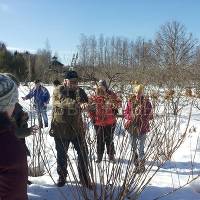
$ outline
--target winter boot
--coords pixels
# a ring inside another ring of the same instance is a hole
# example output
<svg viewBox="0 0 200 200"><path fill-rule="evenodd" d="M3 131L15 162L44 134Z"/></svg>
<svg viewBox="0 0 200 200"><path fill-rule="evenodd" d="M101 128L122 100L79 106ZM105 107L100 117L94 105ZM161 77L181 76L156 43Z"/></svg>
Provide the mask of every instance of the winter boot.
<svg viewBox="0 0 200 200"><path fill-rule="evenodd" d="M63 187L65 185L66 181L66 177L60 176L59 177L59 178L56 185L58 186L56 187Z"/></svg>

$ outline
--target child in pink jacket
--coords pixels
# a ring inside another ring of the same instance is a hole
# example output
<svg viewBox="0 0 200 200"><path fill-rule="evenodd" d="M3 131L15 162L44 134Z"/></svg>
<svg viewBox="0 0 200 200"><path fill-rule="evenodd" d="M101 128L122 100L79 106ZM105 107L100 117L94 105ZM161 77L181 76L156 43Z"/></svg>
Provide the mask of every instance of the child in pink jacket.
<svg viewBox="0 0 200 200"><path fill-rule="evenodd" d="M144 96L144 86L142 85L137 85L135 88L135 95L134 95L129 99L125 109L124 112L124 118L126 119L126 123L124 124L125 128L129 133L131 138L132 149L134 153L134 163L136 167L136 170L142 172L145 170L145 158L144 147L146 138L146 134L150 131L150 126L149 121L153 118L152 111L152 105L148 98Z"/></svg>

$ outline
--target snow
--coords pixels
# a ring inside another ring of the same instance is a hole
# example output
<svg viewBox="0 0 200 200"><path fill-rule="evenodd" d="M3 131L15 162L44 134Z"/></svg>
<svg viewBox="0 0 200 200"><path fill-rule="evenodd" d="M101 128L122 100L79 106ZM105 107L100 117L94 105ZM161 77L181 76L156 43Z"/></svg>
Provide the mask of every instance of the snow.
<svg viewBox="0 0 200 200"><path fill-rule="evenodd" d="M200 174L200 144L199 140L200 126L200 110L194 107L193 110L189 126L190 132L187 136L185 141L175 153L170 161L168 161L162 166L144 190L138 200L152 200L157 198L182 186L187 182L188 178L196 177ZM46 159L50 169L51 175L46 171L47 167L43 166L45 171L44 175L36 177L28 177L34 183L28 187L28 192L29 200L42 200L83 199L81 196L83 187L72 181L70 184L69 180L64 187L60 188L56 187L55 183L58 177L56 170L56 159L54 155L56 154L53 138L48 135L49 127L43 129L45 145L48 157ZM196 180L182 188L171 194L163 197L160 199L167 200L200 200L200 182L197 178ZM29 100L25 102L20 98L28 93L28 88L25 86L20 86L19 90L20 102L33 118L36 116L30 105ZM115 134L115 143L119 142L128 135L122 133L123 127L120 131L121 125L119 119L118 127ZM184 110L181 121L181 128L186 127L189 108ZM76 167L76 154L74 154L72 146L70 146L69 153L72 160L72 165ZM93 128L87 120L88 133L91 134L91 142L94 134ZM48 114L49 122L51 122L52 98L48 106ZM32 135L26 139L29 148L31 149L33 139ZM52 96L53 86L47 86ZM151 173L155 172L157 166L151 168ZM92 200L94 198L92 192L88 191ZM128 152L130 152L130 145L126 147ZM96 165L94 162L93 166L96 170ZM94 160L96 158L94 154L93 156ZM194 163L190 163L192 159ZM75 171L76 175L77 171Z"/></svg>

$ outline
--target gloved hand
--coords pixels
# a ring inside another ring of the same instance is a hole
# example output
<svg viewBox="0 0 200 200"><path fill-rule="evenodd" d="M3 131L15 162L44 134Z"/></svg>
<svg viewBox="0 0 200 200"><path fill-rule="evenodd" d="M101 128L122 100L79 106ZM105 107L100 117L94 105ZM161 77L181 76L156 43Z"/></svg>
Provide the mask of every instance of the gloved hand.
<svg viewBox="0 0 200 200"><path fill-rule="evenodd" d="M40 128L36 125L34 125L30 127L31 134L35 135L39 129Z"/></svg>
<svg viewBox="0 0 200 200"><path fill-rule="evenodd" d="M47 103L45 101L43 104L43 109L46 110L47 108Z"/></svg>

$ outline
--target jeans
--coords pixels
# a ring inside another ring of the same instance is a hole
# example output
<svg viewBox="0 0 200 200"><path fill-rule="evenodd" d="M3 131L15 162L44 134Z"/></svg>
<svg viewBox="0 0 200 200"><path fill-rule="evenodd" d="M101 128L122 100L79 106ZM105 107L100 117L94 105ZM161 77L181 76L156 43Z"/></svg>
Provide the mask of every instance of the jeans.
<svg viewBox="0 0 200 200"><path fill-rule="evenodd" d="M42 127L43 127L43 126L42 117L44 122L45 127L48 127L48 120L46 107L40 107L36 105L36 109L38 118L39 126Z"/></svg>
<svg viewBox="0 0 200 200"><path fill-rule="evenodd" d="M144 147L146 139L146 134L142 134L130 133L130 142L132 146L132 151L134 152L138 151L138 159L140 160L144 159L145 155L144 151Z"/></svg>

